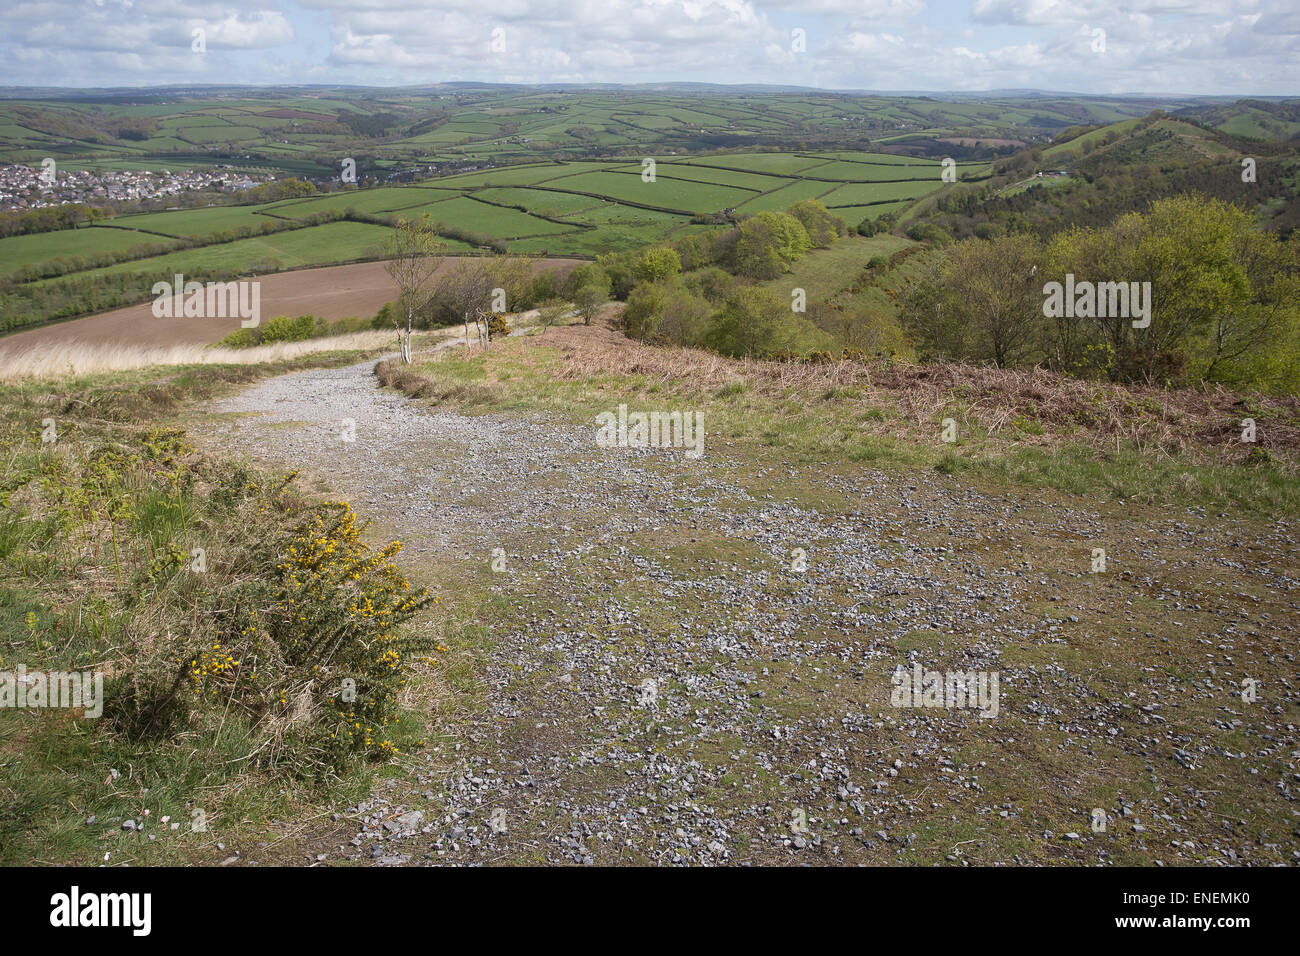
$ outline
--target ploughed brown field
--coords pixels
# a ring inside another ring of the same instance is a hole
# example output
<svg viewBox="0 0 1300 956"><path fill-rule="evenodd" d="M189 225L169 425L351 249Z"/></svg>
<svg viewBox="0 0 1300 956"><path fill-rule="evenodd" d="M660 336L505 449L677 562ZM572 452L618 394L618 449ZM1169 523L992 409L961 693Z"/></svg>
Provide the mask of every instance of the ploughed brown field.
<svg viewBox="0 0 1300 956"><path fill-rule="evenodd" d="M147 346L200 345L215 342L240 327L240 318L156 318L152 313L152 301L33 329L0 338L0 354L84 344ZM382 261L283 272L261 278L260 304L262 321L275 316L311 314L330 321L353 316L372 316L398 293ZM534 271L567 271L580 261L573 259L542 259L533 264ZM438 272L450 268L458 260L450 258Z"/></svg>

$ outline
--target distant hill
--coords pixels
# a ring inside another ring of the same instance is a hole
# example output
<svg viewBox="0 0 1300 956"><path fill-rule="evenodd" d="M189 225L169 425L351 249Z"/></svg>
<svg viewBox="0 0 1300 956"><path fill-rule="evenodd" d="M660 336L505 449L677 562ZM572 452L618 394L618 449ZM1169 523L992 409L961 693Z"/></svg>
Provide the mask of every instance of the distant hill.
<svg viewBox="0 0 1300 956"><path fill-rule="evenodd" d="M1262 227L1288 235L1300 224L1300 155L1288 144L1241 138L1193 120L1156 111L1144 118L1094 127L1080 126L1063 131L1045 148L1026 149L993 165L993 176L981 184L958 184L926 199L909 210L912 234L924 237L926 228L936 227L955 239L975 235L986 237L1026 229L1044 236L1068 227L1104 225L1125 212L1143 209L1156 199L1186 193L1210 196L1253 208ZM1254 160L1254 182L1243 181L1245 159Z"/></svg>
<svg viewBox="0 0 1300 956"><path fill-rule="evenodd" d="M1259 140L1300 141L1300 99L1273 100L1255 99L1243 99L1232 103L1190 107L1178 112L1234 137Z"/></svg>

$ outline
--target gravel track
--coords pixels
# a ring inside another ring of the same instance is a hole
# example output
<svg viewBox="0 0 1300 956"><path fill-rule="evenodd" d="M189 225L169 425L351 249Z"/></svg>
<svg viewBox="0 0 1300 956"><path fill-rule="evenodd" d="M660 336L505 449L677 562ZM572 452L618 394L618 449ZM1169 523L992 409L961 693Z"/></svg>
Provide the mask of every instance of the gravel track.
<svg viewBox="0 0 1300 956"><path fill-rule="evenodd" d="M312 860L367 859L384 865L505 862L598 863L1075 862L1286 862L1296 857L1296 705L1294 529L1282 521L1249 529L1195 511L1136 516L1119 507L1037 493L980 491L939 475L782 468L746 461L719 442L694 461L676 451L597 448L594 428L505 415L466 416L379 389L369 363L283 375L211 405L194 431L213 446L319 476L365 515L401 531L407 557L479 569L507 611L488 623L493 645L482 665L484 707L457 727L412 783L391 780L309 847ZM1000 711L890 707L891 674L909 665L999 673ZM1259 702L1243 703L1239 686L1249 676L1262 682ZM1108 573L1089 573L1092 548L1108 548ZM506 552L506 572L487 571L494 548ZM794 548L807 550L807 571L792 570ZM1094 807L1106 813L1106 832L1089 828ZM340 440L345 418L354 421L355 441Z"/></svg>

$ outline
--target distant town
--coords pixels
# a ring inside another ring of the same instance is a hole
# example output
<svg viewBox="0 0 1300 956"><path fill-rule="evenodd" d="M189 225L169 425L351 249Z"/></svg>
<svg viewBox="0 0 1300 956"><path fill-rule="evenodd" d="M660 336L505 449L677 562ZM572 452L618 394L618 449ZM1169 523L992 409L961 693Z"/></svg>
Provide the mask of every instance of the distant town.
<svg viewBox="0 0 1300 956"><path fill-rule="evenodd" d="M200 170L112 170L106 171L64 170L51 160L48 165L33 167L22 165L0 165L0 211L27 210L73 204L90 205L156 199L199 191L240 192L274 179L271 174L242 172L227 166Z"/></svg>

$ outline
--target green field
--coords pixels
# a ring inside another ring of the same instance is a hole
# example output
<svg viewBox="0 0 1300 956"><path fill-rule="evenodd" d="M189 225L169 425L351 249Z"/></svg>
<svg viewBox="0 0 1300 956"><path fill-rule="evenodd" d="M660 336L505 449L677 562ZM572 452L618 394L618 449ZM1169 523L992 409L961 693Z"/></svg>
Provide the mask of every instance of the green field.
<svg viewBox="0 0 1300 956"><path fill-rule="evenodd" d="M819 198L838 188L835 183L811 180L792 180L781 187L750 198L737 208L742 214L751 214L763 211L778 211L786 209L795 203L805 199L814 199Z"/></svg>
<svg viewBox="0 0 1300 956"><path fill-rule="evenodd" d="M899 160L881 153L841 153L816 157L787 154L757 153L707 156L700 161L659 161L654 182L643 181L641 164L626 161L546 163L458 174L408 185L346 190L310 197L247 205L229 205L122 216L107 221L106 226L0 240L0 275L58 257L87 256L175 238L201 242L227 230L272 224L286 231L214 246L210 253L189 252L113 265L95 272L172 271L172 262L206 262L231 269L282 268L347 260L365 255L360 249L384 240L386 229L373 224L349 222L303 228L295 222L322 213L414 218L427 215L447 228L505 242L516 252L590 256L637 247L695 231L690 217L734 208L742 215L785 209L802 199L819 198L853 226L941 188L938 163ZM738 172L724 167L734 163L762 168L764 172ZM782 168L804 168L804 174L775 171ZM969 166L962 174L983 170L983 166ZM451 244L458 251L469 249L462 243Z"/></svg>
<svg viewBox="0 0 1300 956"><path fill-rule="evenodd" d="M259 213L262 207L242 206L219 206L207 208L144 214L106 219L106 224L123 228L183 238L199 238L218 232L244 226L260 226L265 223L275 223L274 219Z"/></svg>
<svg viewBox="0 0 1300 956"><path fill-rule="evenodd" d="M569 232L574 228L524 213L514 209L497 206L463 196L459 196L429 205L413 208L407 211L408 215L417 216L427 213L435 220L449 226L461 227L496 238L506 239Z"/></svg>
<svg viewBox="0 0 1300 956"><path fill-rule="evenodd" d="M392 231L388 228L364 223L338 222L260 237L179 251L160 256L120 263L103 269L94 270L93 274L140 273L166 279L175 273L188 274L222 271L247 273L266 272L312 265L322 265L377 257ZM449 242L449 246L465 249L464 243ZM272 259L277 265L269 269Z"/></svg>
<svg viewBox="0 0 1300 956"><path fill-rule="evenodd" d="M145 243L164 243L168 241L161 237L120 229L92 226L78 229L16 236L0 240L0 274L9 274L21 266L50 261L62 257L85 256L121 250Z"/></svg>
<svg viewBox="0 0 1300 956"><path fill-rule="evenodd" d="M288 172L307 167L320 176L338 172L331 157L365 155L376 169L390 164L431 160L469 165L491 160L610 157L690 158L690 163L788 175L873 147L901 144L935 158L944 154L941 138L962 135L1024 143L1074 124L1098 125L1145 115L1153 109L1177 110L1192 107L1196 101L1167 97L1145 99L1069 96L1056 98L1004 96L947 102L935 97L851 95L818 92L741 94L617 90L549 91L521 88L463 90L439 96L416 90L330 90L306 97L293 90L261 90L250 96L144 94L135 102L13 100L0 102L0 160L35 163L47 155L69 162L99 161L105 164L146 159L176 164L201 162L206 153L232 150ZM363 135L339 119L357 114L386 116L389 126ZM1283 129L1248 113L1225 118L1248 132ZM150 122L144 138L121 139L124 122ZM497 185L517 185L531 181L527 175L496 180ZM719 147L726 151L752 150L742 157L718 157Z"/></svg>
<svg viewBox="0 0 1300 956"><path fill-rule="evenodd" d="M734 206L757 193L753 190L658 177L652 182L644 182L640 174L597 171L568 177L546 184L551 188L606 197L621 201L632 202L670 211L681 211L687 213L712 213Z"/></svg>
<svg viewBox="0 0 1300 956"><path fill-rule="evenodd" d="M940 184L937 175L933 181L912 182L854 183L840 186L821 197L821 201L829 207L862 205L885 201L912 199L934 191Z"/></svg>
<svg viewBox="0 0 1300 956"><path fill-rule="evenodd" d="M563 216L586 210L594 209L609 201L584 196L517 187L486 188L474 194L481 199L500 204L521 206L531 213L547 216Z"/></svg>
<svg viewBox="0 0 1300 956"><path fill-rule="evenodd" d="M754 153L729 156L717 156L693 158L686 162L694 166L710 166L767 172L779 175L789 175L802 172L807 174L816 167L825 164L825 160L800 154L782 153Z"/></svg>

